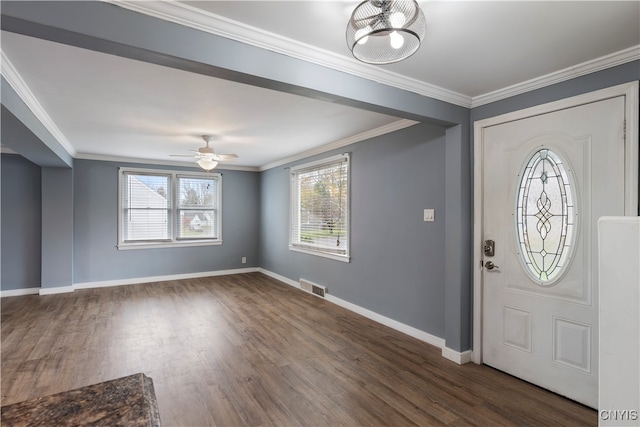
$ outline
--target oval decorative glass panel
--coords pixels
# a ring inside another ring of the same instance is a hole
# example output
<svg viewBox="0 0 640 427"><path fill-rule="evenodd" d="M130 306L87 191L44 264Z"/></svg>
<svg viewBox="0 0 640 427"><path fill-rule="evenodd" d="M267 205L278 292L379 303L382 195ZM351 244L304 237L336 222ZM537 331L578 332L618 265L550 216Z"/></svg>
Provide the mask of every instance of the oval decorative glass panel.
<svg viewBox="0 0 640 427"><path fill-rule="evenodd" d="M559 156L550 149L543 148L533 154L526 165L520 179L516 208L516 221L518 248L527 273L538 283L543 286L550 286L558 279L570 260L575 232L576 213L574 190L570 182L567 169Z"/></svg>

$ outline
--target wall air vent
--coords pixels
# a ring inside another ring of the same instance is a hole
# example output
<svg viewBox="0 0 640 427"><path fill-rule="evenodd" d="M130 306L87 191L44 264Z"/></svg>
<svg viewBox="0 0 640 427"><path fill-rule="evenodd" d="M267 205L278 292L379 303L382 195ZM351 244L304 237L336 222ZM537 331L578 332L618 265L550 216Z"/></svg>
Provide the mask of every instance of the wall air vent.
<svg viewBox="0 0 640 427"><path fill-rule="evenodd" d="M328 293L328 289L324 286L316 284L305 279L300 279L299 283L301 289L320 297L324 298L326 293Z"/></svg>

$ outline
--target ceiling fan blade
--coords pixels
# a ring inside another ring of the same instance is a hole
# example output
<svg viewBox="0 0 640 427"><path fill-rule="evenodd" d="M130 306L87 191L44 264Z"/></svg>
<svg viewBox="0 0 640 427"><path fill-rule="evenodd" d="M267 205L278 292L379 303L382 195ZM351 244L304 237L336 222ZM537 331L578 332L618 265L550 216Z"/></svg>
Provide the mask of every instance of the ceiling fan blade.
<svg viewBox="0 0 640 427"><path fill-rule="evenodd" d="M236 158L239 156L236 154L216 154L214 148L209 145L211 137L210 135L203 135L202 137L205 142L205 146L201 147L196 150L192 149L189 149L190 152L195 153L190 155L185 155L175 154L169 156L178 157L189 157L195 159L196 162L203 160L223 162L224 161L228 161Z"/></svg>
<svg viewBox="0 0 640 427"><path fill-rule="evenodd" d="M213 156L215 157L215 159L219 161L224 161L231 160L239 157L238 156L237 154L217 154Z"/></svg>

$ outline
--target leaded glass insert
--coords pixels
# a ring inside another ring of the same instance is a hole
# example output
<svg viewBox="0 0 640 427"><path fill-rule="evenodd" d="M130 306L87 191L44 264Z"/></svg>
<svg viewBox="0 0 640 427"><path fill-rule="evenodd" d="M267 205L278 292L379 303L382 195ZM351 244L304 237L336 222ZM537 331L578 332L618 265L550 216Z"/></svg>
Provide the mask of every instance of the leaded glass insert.
<svg viewBox="0 0 640 427"><path fill-rule="evenodd" d="M544 148L534 153L528 162L521 176L518 191L516 210L516 225L519 251L528 273L541 285L552 285L569 262L573 242L576 215L575 198L566 167L559 156L550 149Z"/></svg>

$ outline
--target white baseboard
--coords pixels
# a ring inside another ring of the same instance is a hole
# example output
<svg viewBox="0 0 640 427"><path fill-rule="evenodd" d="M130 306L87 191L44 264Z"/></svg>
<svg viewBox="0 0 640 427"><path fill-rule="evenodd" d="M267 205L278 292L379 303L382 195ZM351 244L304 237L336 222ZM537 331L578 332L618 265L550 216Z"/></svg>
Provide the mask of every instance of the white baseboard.
<svg viewBox="0 0 640 427"><path fill-rule="evenodd" d="M325 297L326 300L384 325L442 349L445 349L445 340L413 327L384 316L370 310L344 300L327 293ZM285 277L261 268L258 271L277 280L281 281L289 285L300 289L299 283Z"/></svg>
<svg viewBox="0 0 640 427"><path fill-rule="evenodd" d="M280 275L264 269L262 268L258 268L258 272L262 273L275 279L284 282L284 283L297 288L300 289L299 283L295 281Z"/></svg>
<svg viewBox="0 0 640 427"><path fill-rule="evenodd" d="M35 295L39 294L40 289L41 288L38 287L34 288L29 288L12 290L8 290L0 291L0 298L16 296L32 295L36 294Z"/></svg>
<svg viewBox="0 0 640 427"><path fill-rule="evenodd" d="M458 364L465 364L471 362L472 358L472 351L468 350L463 352L458 352L449 348L445 346L442 349L442 356L447 359L452 361Z"/></svg>
<svg viewBox="0 0 640 427"><path fill-rule="evenodd" d="M154 276L126 279L122 279L102 281L77 283L73 285L73 289L86 289L127 285L147 283L165 281L178 280L226 275L237 274L241 274L253 272L257 272L258 268L253 267L249 268L211 271L159 276Z"/></svg>
<svg viewBox="0 0 640 427"><path fill-rule="evenodd" d="M46 288L47 287L41 288L39 290L39 295L49 295L65 293L69 293L74 291L74 286L72 285L70 286L65 286Z"/></svg>
<svg viewBox="0 0 640 427"><path fill-rule="evenodd" d="M328 293L324 298L327 300L379 323L439 348L443 348L445 344L445 340L441 338L395 320L384 316L368 309L362 307L336 297Z"/></svg>
<svg viewBox="0 0 640 427"><path fill-rule="evenodd" d="M78 283L72 285L47 288L33 288L13 290L0 291L0 297L20 296L34 294L45 295L49 295L72 292L77 289L86 289L107 287L129 285L145 283L196 278L248 273L260 271L255 266L250 268L223 270L170 275L111 280L90 282Z"/></svg>

